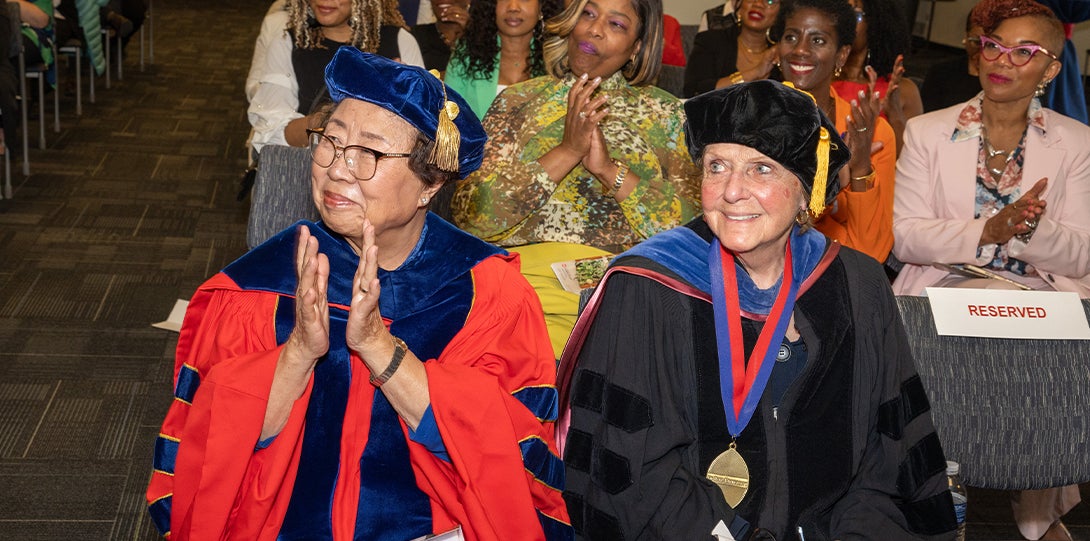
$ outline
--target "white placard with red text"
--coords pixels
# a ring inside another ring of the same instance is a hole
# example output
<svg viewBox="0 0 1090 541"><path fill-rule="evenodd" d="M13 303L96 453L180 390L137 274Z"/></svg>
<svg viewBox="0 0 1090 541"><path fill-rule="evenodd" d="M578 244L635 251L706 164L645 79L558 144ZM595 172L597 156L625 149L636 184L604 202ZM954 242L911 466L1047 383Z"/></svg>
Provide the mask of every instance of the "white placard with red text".
<svg viewBox="0 0 1090 541"><path fill-rule="evenodd" d="M1078 294L1069 292L1004 290L926 287L938 335L1034 339L1090 339L1090 328Z"/></svg>

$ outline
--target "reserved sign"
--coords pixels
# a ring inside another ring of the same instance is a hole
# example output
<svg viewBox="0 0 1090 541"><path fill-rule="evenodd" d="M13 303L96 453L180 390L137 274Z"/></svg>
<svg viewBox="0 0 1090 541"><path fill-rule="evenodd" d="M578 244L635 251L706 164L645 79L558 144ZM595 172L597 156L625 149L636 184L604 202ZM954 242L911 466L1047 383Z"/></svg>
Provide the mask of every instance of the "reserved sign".
<svg viewBox="0 0 1090 541"><path fill-rule="evenodd" d="M1005 338L1042 339L1090 339L1090 327L1078 295L1070 292L946 288L926 288L938 335Z"/></svg>

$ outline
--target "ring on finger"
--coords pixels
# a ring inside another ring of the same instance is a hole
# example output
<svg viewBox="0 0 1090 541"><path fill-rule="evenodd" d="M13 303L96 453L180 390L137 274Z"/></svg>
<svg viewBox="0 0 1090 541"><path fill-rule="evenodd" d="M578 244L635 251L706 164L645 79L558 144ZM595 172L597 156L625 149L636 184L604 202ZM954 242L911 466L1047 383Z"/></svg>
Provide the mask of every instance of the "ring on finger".
<svg viewBox="0 0 1090 541"><path fill-rule="evenodd" d="M1023 224L1030 230L1034 230L1038 227L1038 222L1037 218L1027 219L1023 220Z"/></svg>
<svg viewBox="0 0 1090 541"><path fill-rule="evenodd" d="M587 116L585 111L580 111L578 114L579 118L583 119L587 118L585 117Z"/></svg>
<svg viewBox="0 0 1090 541"><path fill-rule="evenodd" d="M861 133L865 132L869 130L869 128L868 126L864 126L860 128L855 128L854 132L855 131Z"/></svg>

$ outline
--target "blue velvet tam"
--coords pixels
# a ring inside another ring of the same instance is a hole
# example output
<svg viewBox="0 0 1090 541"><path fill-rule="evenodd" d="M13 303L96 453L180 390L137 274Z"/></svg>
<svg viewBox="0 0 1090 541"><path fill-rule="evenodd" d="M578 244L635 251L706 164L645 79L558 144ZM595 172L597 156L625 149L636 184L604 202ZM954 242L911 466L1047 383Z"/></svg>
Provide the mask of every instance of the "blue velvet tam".
<svg viewBox="0 0 1090 541"><path fill-rule="evenodd" d="M457 173L462 180L480 166L487 136L480 122L466 101L442 82L437 75L421 68L399 63L378 55L363 52L353 47L340 47L325 70L325 80L332 100L337 104L348 97L372 103L398 115L436 143L435 149L428 161L443 170Z"/></svg>
<svg viewBox="0 0 1090 541"><path fill-rule="evenodd" d="M850 152L836 130L835 124L823 114L810 94L779 82L767 79L733 85L697 96L685 102L687 144L693 160L699 164L705 147L715 143L734 143L752 148L773 159L798 177L810 201L811 214L818 216L833 202L839 190L838 172L850 159Z"/></svg>

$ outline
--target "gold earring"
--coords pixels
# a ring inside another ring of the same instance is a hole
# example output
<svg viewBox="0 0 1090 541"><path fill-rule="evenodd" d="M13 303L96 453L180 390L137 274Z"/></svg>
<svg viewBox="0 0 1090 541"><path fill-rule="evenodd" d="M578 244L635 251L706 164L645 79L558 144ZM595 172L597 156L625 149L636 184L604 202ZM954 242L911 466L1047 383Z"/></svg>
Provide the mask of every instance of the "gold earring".
<svg viewBox="0 0 1090 541"><path fill-rule="evenodd" d="M835 69L834 72L834 77L839 78L842 74L842 67L838 65Z"/></svg>
<svg viewBox="0 0 1090 541"><path fill-rule="evenodd" d="M1052 81L1048 80L1042 80L1037 86L1035 92L1035 96L1040 97L1044 95L1046 91L1048 85Z"/></svg>

